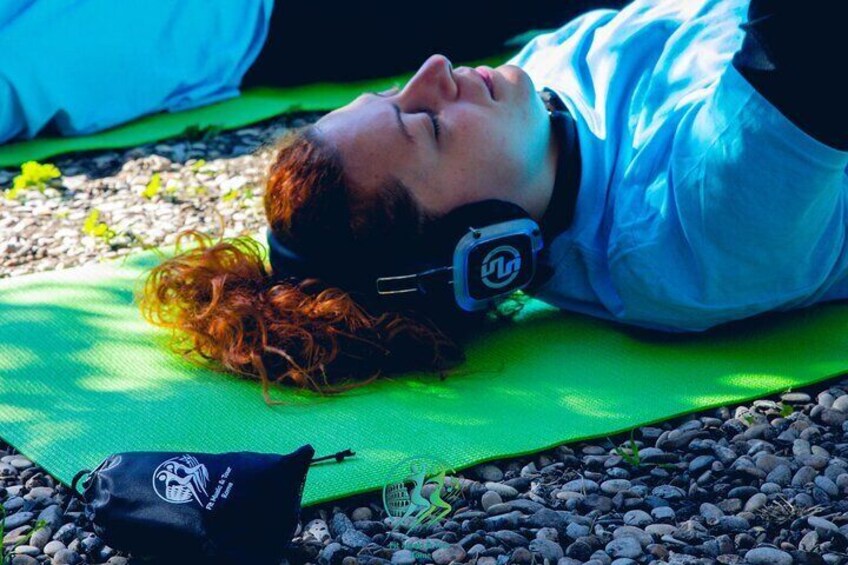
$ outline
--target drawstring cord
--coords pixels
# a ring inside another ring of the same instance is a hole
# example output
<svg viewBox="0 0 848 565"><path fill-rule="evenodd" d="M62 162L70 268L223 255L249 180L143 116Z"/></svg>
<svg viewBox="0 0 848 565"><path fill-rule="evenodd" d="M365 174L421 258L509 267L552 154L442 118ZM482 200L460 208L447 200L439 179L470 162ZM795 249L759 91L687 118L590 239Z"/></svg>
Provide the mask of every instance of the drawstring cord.
<svg viewBox="0 0 848 565"><path fill-rule="evenodd" d="M70 506L74 499L75 498L85 502L84 496L77 491L77 484L84 475L89 475L85 482L84 480L83 488L86 488L85 483L89 480L93 470L86 469L82 469L75 474L71 482L71 491L72 497L70 497L64 511L64 515L70 510Z"/></svg>
<svg viewBox="0 0 848 565"><path fill-rule="evenodd" d="M313 465L313 464L326 459L335 458L337 462L341 462L346 457L355 455L355 453L349 449L338 452L334 454L311 459L309 465Z"/></svg>

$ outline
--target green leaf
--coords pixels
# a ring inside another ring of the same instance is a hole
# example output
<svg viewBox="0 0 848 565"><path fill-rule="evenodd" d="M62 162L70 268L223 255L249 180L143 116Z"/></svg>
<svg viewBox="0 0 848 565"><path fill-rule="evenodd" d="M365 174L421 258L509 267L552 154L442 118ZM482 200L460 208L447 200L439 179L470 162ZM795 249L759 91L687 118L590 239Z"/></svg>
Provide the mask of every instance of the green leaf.
<svg viewBox="0 0 848 565"><path fill-rule="evenodd" d="M105 222L99 222L100 212L99 210L95 208L89 214L84 221L82 229L83 233L90 236L102 239L108 244L112 238L116 235L116 232L109 227Z"/></svg>
<svg viewBox="0 0 848 565"><path fill-rule="evenodd" d="M158 194L162 186L160 174L158 173L154 173L151 178L142 194L144 198L150 199Z"/></svg>
<svg viewBox="0 0 848 565"><path fill-rule="evenodd" d="M13 190L19 190L25 188L32 187L37 188L42 191L46 188L46 183L51 180L62 176L61 172L55 165L47 163L43 164L33 161L29 161L21 165L21 174L15 177L13 181Z"/></svg>
<svg viewBox="0 0 848 565"><path fill-rule="evenodd" d="M792 414L794 412L794 408L789 404L782 404L781 407L780 411L780 415L785 418Z"/></svg>
<svg viewBox="0 0 848 565"><path fill-rule="evenodd" d="M6 512L4 506L0 503L0 542L5 536L5 524ZM5 554L2 543L0 543L0 565L5 565L7 561L7 557Z"/></svg>
<svg viewBox="0 0 848 565"><path fill-rule="evenodd" d="M94 230L98 222L100 211L96 208L91 210L91 211L84 221L82 230L84 234L90 235L94 235Z"/></svg>

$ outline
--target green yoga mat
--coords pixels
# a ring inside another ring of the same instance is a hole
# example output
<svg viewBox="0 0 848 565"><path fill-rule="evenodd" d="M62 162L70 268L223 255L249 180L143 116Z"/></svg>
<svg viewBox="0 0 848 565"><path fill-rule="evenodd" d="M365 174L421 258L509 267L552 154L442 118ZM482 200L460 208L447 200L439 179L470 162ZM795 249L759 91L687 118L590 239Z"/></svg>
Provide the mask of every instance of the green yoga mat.
<svg viewBox="0 0 848 565"><path fill-rule="evenodd" d="M458 471L477 463L541 451L567 441L607 436L678 415L748 400L823 380L848 369L848 307L840 301L788 313L773 313L697 334L671 334L639 330L582 315L559 311L535 300L527 304L515 324L477 337L468 350L468 362L444 380L428 373L398 375L334 397L278 386L271 387L274 399L290 402L286 406L266 406L258 382L201 369L168 352L161 343L163 333L140 319L131 294L141 272L158 260L149 251L121 261L0 280L0 436L67 484L79 468L91 468L110 453L129 450L289 452L308 441L319 456L350 448L357 454L341 462L313 465L302 497L305 506L382 488L391 469L406 457L436 455Z"/></svg>
<svg viewBox="0 0 848 565"><path fill-rule="evenodd" d="M90 135L70 137L37 137L31 140L0 145L0 167L14 167L30 160L41 160L70 152L130 147L187 134L187 129L194 128L202 131L208 128L227 130L241 127L282 114L297 111L321 111L334 109L347 104L364 91L378 91L405 84L414 73L408 72L397 76L345 83L318 83L282 88L249 88L238 97L195 109L175 113L163 112L141 118L124 125ZM459 64L471 66L484 65L497 66L508 60L517 50L513 49L500 54ZM532 30L516 37L524 41L545 30Z"/></svg>

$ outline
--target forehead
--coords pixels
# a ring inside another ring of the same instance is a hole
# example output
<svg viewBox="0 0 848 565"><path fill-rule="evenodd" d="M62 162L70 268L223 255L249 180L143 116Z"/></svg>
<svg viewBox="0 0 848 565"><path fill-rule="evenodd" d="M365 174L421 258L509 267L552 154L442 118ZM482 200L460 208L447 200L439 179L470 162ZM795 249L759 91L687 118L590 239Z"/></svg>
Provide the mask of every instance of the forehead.
<svg viewBox="0 0 848 565"><path fill-rule="evenodd" d="M390 102L369 94L363 94L347 105L331 112L319 119L316 125L322 135L338 149L345 164L345 172L356 180L366 183L382 182L390 172L396 174L404 161L408 160L412 147L405 140L397 125L395 111Z"/></svg>
<svg viewBox="0 0 848 565"><path fill-rule="evenodd" d="M374 138L376 134L383 134L387 138L391 138L391 134L399 132L391 131L392 120L396 119L394 107L389 101L368 93L363 93L346 105L327 114L318 121L318 125L321 131L331 136L335 140L341 142L356 142L361 143Z"/></svg>

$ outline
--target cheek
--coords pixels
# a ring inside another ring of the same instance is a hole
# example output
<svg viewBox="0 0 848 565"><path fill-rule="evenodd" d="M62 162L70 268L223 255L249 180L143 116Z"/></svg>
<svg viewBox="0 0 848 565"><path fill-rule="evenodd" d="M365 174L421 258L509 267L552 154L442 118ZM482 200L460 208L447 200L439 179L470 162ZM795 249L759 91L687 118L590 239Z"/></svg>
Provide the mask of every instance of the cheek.
<svg viewBox="0 0 848 565"><path fill-rule="evenodd" d="M456 122L456 140L459 151L465 154L468 159L473 160L483 159L487 161L494 157L502 156L504 152L514 141L513 128L499 116L495 116L481 112L468 112L460 117Z"/></svg>
<svg viewBox="0 0 848 565"><path fill-rule="evenodd" d="M513 115L494 114L472 111L457 117L455 141L459 168L463 170L462 176L480 188L485 187L494 188L514 185L526 176L528 167L533 160L527 138L522 140L521 129L528 124ZM527 135L531 135L535 132L523 132Z"/></svg>

